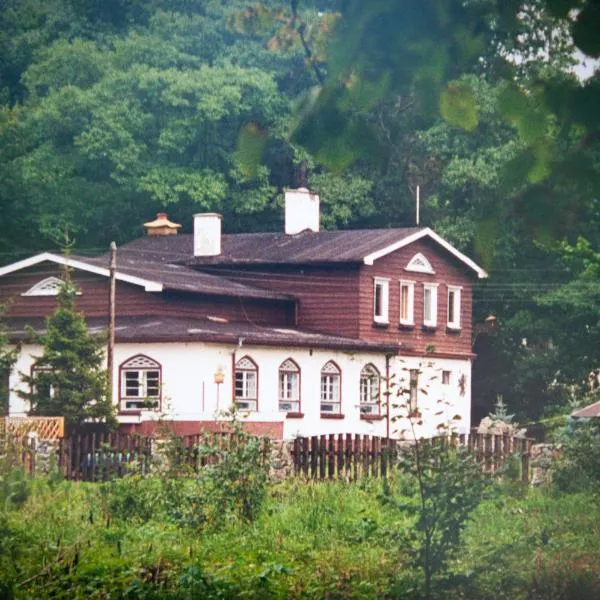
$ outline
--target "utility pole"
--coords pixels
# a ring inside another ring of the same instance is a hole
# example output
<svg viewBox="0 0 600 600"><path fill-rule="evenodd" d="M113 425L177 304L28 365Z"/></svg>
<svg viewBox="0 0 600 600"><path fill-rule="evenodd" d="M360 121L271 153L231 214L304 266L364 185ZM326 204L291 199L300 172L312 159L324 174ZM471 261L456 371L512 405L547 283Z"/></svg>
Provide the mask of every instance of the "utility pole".
<svg viewBox="0 0 600 600"><path fill-rule="evenodd" d="M416 224L418 227L420 220L420 185L416 185Z"/></svg>
<svg viewBox="0 0 600 600"><path fill-rule="evenodd" d="M116 272L116 244L113 240L110 245L109 282L110 280L109 293L109 324L108 328L109 332L107 346L107 372L108 378L109 398L112 400L114 377L113 369L114 359L115 333L115 310L116 288L116 282L115 278Z"/></svg>

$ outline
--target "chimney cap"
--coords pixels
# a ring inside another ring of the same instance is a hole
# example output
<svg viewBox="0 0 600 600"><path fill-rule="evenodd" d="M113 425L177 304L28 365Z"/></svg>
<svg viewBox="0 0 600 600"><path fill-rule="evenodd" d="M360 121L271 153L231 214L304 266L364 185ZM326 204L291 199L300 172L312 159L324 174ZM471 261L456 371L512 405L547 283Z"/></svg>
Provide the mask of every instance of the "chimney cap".
<svg viewBox="0 0 600 600"><path fill-rule="evenodd" d="M168 219L167 213L161 212L156 214L157 215L155 220L144 223L144 225L149 235L167 235L177 233L177 230L182 227L181 225L173 222Z"/></svg>

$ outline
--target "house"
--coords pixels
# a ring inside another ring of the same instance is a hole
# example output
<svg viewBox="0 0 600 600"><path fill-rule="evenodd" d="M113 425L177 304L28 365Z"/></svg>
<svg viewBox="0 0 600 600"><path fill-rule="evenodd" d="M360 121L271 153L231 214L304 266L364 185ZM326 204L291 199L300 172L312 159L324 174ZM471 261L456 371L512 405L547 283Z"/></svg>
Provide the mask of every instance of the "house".
<svg viewBox="0 0 600 600"><path fill-rule="evenodd" d="M218 427L221 411L236 405L248 430L278 438L335 433L356 433L399 436L402 428L399 393L425 416L419 433L433 434L438 423L460 414L459 429L470 428L472 345L472 284L487 273L429 228L334 231L319 231L319 198L304 188L285 192L285 232L275 233L221 234L221 216L214 213L194 215L194 234L181 234L164 213L145 225L146 235L119 248L116 261L116 315L113 392L121 428L150 433L159 418L168 418L180 434ZM109 255L94 258L43 253L0 268L0 301L7 305L6 318L13 341L23 341L20 357L9 379L11 415L27 414L28 406L14 391L23 386L18 373L29 373L41 349L27 341L25 325L43 330L44 319L55 307L61 269L67 260L80 291L76 302L93 332L107 328L109 309Z"/></svg>

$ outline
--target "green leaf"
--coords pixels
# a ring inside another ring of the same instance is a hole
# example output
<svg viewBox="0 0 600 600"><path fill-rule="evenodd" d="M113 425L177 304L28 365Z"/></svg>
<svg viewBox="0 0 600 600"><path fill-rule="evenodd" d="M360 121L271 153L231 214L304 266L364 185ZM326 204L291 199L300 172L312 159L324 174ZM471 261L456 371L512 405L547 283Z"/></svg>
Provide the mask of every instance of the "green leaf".
<svg viewBox="0 0 600 600"><path fill-rule="evenodd" d="M242 128L239 135L236 149L234 155L234 159L242 172L248 179L256 179L258 173L258 169L261 164L268 139L268 132L257 123L251 122L245 124Z"/></svg>
<svg viewBox="0 0 600 600"><path fill-rule="evenodd" d="M471 86L468 82L461 81L461 82L456 81L448 84L446 88L442 91L440 98L440 111L442 116L449 124L472 132L477 126L479 121L477 104L474 92Z"/></svg>

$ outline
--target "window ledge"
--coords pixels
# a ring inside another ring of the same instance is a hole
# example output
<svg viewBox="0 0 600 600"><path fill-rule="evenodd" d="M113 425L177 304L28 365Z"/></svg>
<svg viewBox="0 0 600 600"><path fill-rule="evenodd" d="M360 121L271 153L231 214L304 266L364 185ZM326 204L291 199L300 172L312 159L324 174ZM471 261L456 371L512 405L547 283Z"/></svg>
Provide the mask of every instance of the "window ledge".
<svg viewBox="0 0 600 600"><path fill-rule="evenodd" d="M415 328L415 324L413 323L400 323L398 327L401 330L412 330Z"/></svg>
<svg viewBox="0 0 600 600"><path fill-rule="evenodd" d="M286 414L286 418L289 419L299 419L304 417L304 413L300 412L287 412Z"/></svg>
<svg viewBox="0 0 600 600"><path fill-rule="evenodd" d="M362 414L361 413L360 418L360 419L366 421L380 421L384 419L385 417L386 416L382 415Z"/></svg>
<svg viewBox="0 0 600 600"><path fill-rule="evenodd" d="M460 326L449 326L449 324L446 328L446 333L449 334L453 334L457 335L461 333L462 330Z"/></svg>
<svg viewBox="0 0 600 600"><path fill-rule="evenodd" d="M141 409L121 409L123 410L119 410L118 415L119 416L139 416L143 413Z"/></svg>
<svg viewBox="0 0 600 600"><path fill-rule="evenodd" d="M388 328L389 326L389 322L375 321L373 321L373 327L380 328Z"/></svg>
<svg viewBox="0 0 600 600"><path fill-rule="evenodd" d="M322 413L321 411L320 415L322 419L336 419L340 420L345 418L345 415L340 413Z"/></svg>
<svg viewBox="0 0 600 600"><path fill-rule="evenodd" d="M428 325L424 324L421 326L421 330L425 332L435 332L437 328L437 325Z"/></svg>

